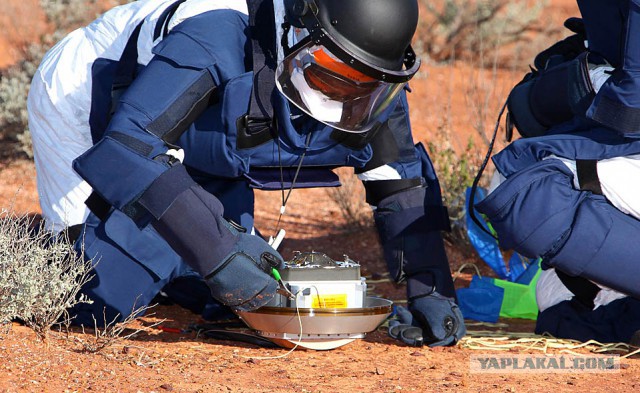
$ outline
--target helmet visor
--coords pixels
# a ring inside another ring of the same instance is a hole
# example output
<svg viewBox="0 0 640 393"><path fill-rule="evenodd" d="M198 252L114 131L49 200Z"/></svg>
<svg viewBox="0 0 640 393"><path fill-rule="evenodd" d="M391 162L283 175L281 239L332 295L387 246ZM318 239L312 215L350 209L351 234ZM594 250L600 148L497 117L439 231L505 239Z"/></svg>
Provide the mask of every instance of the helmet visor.
<svg viewBox="0 0 640 393"><path fill-rule="evenodd" d="M366 132L377 122L381 121L406 83L387 83L368 76L344 63L324 47L310 41L286 57L276 70L276 85L284 96L303 111L317 120L337 129L349 132Z"/></svg>

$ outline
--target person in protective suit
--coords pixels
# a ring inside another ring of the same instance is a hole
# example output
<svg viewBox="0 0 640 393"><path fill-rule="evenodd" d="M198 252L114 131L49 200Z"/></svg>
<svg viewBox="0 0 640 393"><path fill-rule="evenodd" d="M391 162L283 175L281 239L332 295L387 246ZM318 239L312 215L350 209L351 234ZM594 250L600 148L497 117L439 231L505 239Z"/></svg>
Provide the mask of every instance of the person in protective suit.
<svg viewBox="0 0 640 393"><path fill-rule="evenodd" d="M640 57L640 2L633 0L606 1L578 0L582 19L571 18L564 24L575 33L539 54L534 63L537 68L513 89L508 99L508 129L515 126L524 138L514 142L493 158L498 179L491 193L475 207L492 222L502 247L514 249L526 256L542 258L543 271L537 284L537 295L539 310L536 332L585 341L591 339L606 342L631 342L640 345L640 287L637 283L640 267L636 260L640 250L636 239L640 232L640 194L634 180L639 174L640 144Z"/></svg>
<svg viewBox="0 0 640 393"><path fill-rule="evenodd" d="M94 302L75 307L76 323L94 325L128 317L136 307L147 305L161 291L174 301L213 319L219 303L240 310L253 310L268 303L278 288L270 269L282 267L283 258L253 231L254 190L339 185L333 167L352 166L365 186L389 269L396 281L405 280L414 329L399 329L396 335L411 344L451 345L465 335L465 326L457 305L440 230L448 229L448 219L433 166L423 146L413 143L406 100L407 84L421 65L410 45L418 20L417 0L248 0L142 0L112 9L86 27L71 33L47 53L33 80L28 102L42 213L49 228L76 236L76 248L96 262L94 278L82 290Z"/></svg>

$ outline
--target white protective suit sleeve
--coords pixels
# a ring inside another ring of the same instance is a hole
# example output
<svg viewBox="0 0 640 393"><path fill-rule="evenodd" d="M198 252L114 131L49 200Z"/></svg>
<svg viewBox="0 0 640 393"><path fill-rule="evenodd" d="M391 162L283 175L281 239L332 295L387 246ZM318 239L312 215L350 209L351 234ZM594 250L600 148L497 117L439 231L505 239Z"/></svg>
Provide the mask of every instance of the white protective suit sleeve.
<svg viewBox="0 0 640 393"><path fill-rule="evenodd" d="M153 56L152 49L162 38L153 39L156 22L166 7L176 0L140 0L110 10L87 26L73 31L47 52L33 78L27 102L30 130L33 143L34 159L36 167L38 192L44 221L48 229L58 232L68 226L83 223L89 212L84 202L92 191L91 187L72 170L72 161L93 146L89 122L92 94L92 67L97 58L118 61L133 30L143 21L138 42L138 64L147 65ZM246 2L233 0L188 0L180 6L169 22L169 30L188 18L214 9L231 9L246 13Z"/></svg>

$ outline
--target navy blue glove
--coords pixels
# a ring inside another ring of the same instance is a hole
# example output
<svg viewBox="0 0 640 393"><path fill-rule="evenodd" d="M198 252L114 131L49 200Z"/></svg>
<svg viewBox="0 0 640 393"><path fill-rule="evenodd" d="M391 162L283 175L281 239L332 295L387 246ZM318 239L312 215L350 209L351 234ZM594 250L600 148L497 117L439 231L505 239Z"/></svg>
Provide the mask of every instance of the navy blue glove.
<svg viewBox="0 0 640 393"><path fill-rule="evenodd" d="M196 271L204 277L213 297L225 305L241 310L253 310L266 304L274 297L278 286L277 282L271 275L271 268L282 268L284 264L282 257L261 238L240 231L223 218L224 210L220 201L193 181L182 165L173 163L144 193L138 203L153 215L152 225L176 252Z"/></svg>
<svg viewBox="0 0 640 393"><path fill-rule="evenodd" d="M462 314L453 297L455 293L450 286L452 282L450 276L445 272L430 269L407 278L407 292L410 312L413 316L412 325L420 327L423 331L424 343L430 346L444 346L456 344L466 333L466 328Z"/></svg>
<svg viewBox="0 0 640 393"><path fill-rule="evenodd" d="M585 27L582 19L573 17L568 19L564 22L564 26L575 34L567 37L539 53L534 60L534 65L538 70L542 70L560 63L572 60L588 49L585 47L586 35Z"/></svg>
<svg viewBox="0 0 640 393"><path fill-rule="evenodd" d="M205 277L205 281L209 287L213 297L222 303L235 309L246 311L250 311L265 305L275 296L278 284L271 274L272 268L280 269L284 268L284 261L280 254L265 242L261 237L241 232L221 218L224 225L237 239L232 250L212 272Z"/></svg>
<svg viewBox="0 0 640 393"><path fill-rule="evenodd" d="M397 339L411 346L416 346L421 347L424 343L423 332L421 328L413 326L413 316L409 310L400 306L396 306L396 318L391 320L389 323L389 328L388 333L390 337Z"/></svg>
<svg viewBox="0 0 640 393"><path fill-rule="evenodd" d="M424 343L432 347L439 346L446 346L456 344L466 333L466 328L463 317L457 305L452 298L445 297L435 292L432 294L409 301L409 309L413 317L412 324L421 328L423 333L423 339Z"/></svg>
<svg viewBox="0 0 640 393"><path fill-rule="evenodd" d="M466 333L466 328L462 314L453 299L435 293L410 301L409 308L397 307L397 318L389 323L389 335L411 346L421 346L425 344L431 347L452 345L458 342Z"/></svg>

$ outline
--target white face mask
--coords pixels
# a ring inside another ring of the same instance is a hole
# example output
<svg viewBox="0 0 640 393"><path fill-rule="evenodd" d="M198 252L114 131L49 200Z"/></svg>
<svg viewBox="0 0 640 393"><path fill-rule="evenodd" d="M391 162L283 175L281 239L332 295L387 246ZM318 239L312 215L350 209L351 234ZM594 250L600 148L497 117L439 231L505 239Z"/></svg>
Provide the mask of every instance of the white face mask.
<svg viewBox="0 0 640 393"><path fill-rule="evenodd" d="M406 83L390 83L374 79L348 66L322 46L314 44L310 39L306 44L299 47L279 64L276 73L276 85L279 91L292 103L301 110L317 120L337 129L352 133L366 132L375 125L384 122L397 103L397 97Z"/></svg>
<svg viewBox="0 0 640 393"><path fill-rule="evenodd" d="M297 90L303 102L309 110L310 112L314 113L314 118L322 122L339 122L342 117L343 104L344 103L332 100L328 97L310 88L306 82L303 74L299 69L295 69L291 77L291 82Z"/></svg>

